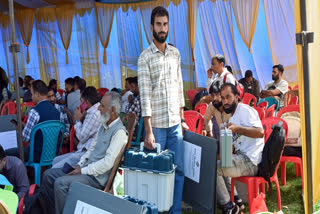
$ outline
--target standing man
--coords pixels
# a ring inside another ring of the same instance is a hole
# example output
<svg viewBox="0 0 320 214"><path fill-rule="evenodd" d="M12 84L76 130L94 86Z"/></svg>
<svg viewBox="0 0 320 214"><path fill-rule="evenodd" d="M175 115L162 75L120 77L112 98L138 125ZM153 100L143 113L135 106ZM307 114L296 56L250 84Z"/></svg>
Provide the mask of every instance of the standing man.
<svg viewBox="0 0 320 214"><path fill-rule="evenodd" d="M184 120L183 109L184 105L183 86L180 63L180 54L178 50L166 42L168 32L169 16L168 11L164 8L159 6L153 9L151 16L151 29L154 39L152 44L145 50L141 54L138 60L138 83L140 90L141 108L146 134L144 142L147 148L153 148L155 142L160 143L162 150L169 149L175 152L175 164L177 165L175 178L173 206L168 213L181 213L181 205L184 180L183 163L183 144L182 129L189 129Z"/></svg>

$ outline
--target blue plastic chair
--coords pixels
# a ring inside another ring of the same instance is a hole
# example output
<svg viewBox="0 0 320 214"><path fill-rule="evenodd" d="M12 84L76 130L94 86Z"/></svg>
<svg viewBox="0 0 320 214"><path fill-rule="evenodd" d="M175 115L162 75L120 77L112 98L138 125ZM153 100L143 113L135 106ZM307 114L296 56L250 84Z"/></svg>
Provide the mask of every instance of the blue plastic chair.
<svg viewBox="0 0 320 214"><path fill-rule="evenodd" d="M63 134L65 131L65 124L59 121L53 120L49 121L46 121L38 124L32 128L30 139L30 149L29 160L25 164L26 166L30 166L34 168L35 176L35 184L40 186L41 174L41 166L51 166L53 160L56 156L57 152L57 148L59 139L59 135L61 135L59 145L59 149L58 154L60 154L61 149L63 141ZM39 163L34 162L34 150L35 138L37 131L41 131L43 136L43 143L41 157Z"/></svg>
<svg viewBox="0 0 320 214"><path fill-rule="evenodd" d="M133 146L140 146L140 142L142 141L140 141L144 125L143 117L141 117L139 121L139 124L138 133L136 137L136 141L132 141L131 144Z"/></svg>
<svg viewBox="0 0 320 214"><path fill-rule="evenodd" d="M275 110L276 111L278 111L279 107L279 102L276 98L272 97L267 97L260 99L258 103L257 104L257 105L263 101L267 101L268 103L267 109L274 104L276 105Z"/></svg>
<svg viewBox="0 0 320 214"><path fill-rule="evenodd" d="M4 189L9 191L13 191L13 185L8 181L6 177L1 174L0 175L0 185L4 185Z"/></svg>

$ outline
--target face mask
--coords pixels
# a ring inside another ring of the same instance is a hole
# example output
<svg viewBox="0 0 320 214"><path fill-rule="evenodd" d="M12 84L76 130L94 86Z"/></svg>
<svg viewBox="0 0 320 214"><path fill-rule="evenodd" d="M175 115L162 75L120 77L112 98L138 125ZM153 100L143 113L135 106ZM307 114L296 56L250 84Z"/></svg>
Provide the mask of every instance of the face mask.
<svg viewBox="0 0 320 214"><path fill-rule="evenodd" d="M223 106L223 111L224 109L225 113L229 114L233 112L234 111L236 106L236 103L235 100L229 108L225 108L225 106Z"/></svg>

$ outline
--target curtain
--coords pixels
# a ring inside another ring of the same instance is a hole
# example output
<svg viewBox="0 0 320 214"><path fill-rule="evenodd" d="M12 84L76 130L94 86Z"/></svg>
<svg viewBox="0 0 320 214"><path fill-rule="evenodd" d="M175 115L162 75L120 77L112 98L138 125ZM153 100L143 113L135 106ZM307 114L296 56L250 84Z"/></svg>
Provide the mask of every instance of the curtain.
<svg viewBox="0 0 320 214"><path fill-rule="evenodd" d="M114 14L114 5L110 4L106 4L100 3L95 2L95 10L97 26L99 35L100 41L104 49L103 59L103 63L107 65L106 49L108 45L112 26Z"/></svg>
<svg viewBox="0 0 320 214"><path fill-rule="evenodd" d="M268 32L271 49L273 64L283 64L285 69L284 74L285 79L293 86L297 84L297 75L296 52L295 25L294 16L294 0L285 0L281 1L273 0L263 0L264 6Z"/></svg>
<svg viewBox="0 0 320 214"><path fill-rule="evenodd" d="M257 15L258 15L259 0L232 0L232 5L236 21L237 24L240 32L240 34L244 42L250 51L251 49L251 45L255 30L256 24Z"/></svg>
<svg viewBox="0 0 320 214"><path fill-rule="evenodd" d="M74 4L59 4L57 5L56 6L55 12L56 14L56 20L58 25L59 31L64 48L66 52L66 64L68 64L68 50L70 42L72 30L73 16L75 7Z"/></svg>
<svg viewBox="0 0 320 214"><path fill-rule="evenodd" d="M34 23L35 9L26 9L20 10L22 9L18 10L17 10L15 14L16 15L16 19L18 23L22 38L24 43L27 48L27 54L26 61L28 65L30 61L29 48L30 43L32 35Z"/></svg>
<svg viewBox="0 0 320 214"><path fill-rule="evenodd" d="M189 29L188 27L190 38L190 42L192 58L192 61L194 61L194 50L195 42L196 30L197 18L198 4L198 0L187 0L188 8L188 21Z"/></svg>

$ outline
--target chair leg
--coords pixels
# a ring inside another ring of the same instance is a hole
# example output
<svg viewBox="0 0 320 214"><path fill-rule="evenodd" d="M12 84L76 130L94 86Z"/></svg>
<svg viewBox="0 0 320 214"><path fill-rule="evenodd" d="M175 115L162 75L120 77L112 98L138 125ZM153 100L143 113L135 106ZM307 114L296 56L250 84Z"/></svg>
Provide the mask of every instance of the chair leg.
<svg viewBox="0 0 320 214"><path fill-rule="evenodd" d="M281 173L281 182L282 186L285 186L286 184L286 163L285 161L281 161L280 163Z"/></svg>
<svg viewBox="0 0 320 214"><path fill-rule="evenodd" d="M278 211L282 210L281 209L281 201L280 188L278 179L276 176L275 182L277 191L278 205Z"/></svg>
<svg viewBox="0 0 320 214"><path fill-rule="evenodd" d="M259 190L261 190L257 193L260 194L261 192L265 194L265 184L263 183L262 182L259 186Z"/></svg>
<svg viewBox="0 0 320 214"><path fill-rule="evenodd" d="M39 185L40 187L41 173L41 166L39 165L34 165L33 168L34 166L35 178L35 184Z"/></svg>
<svg viewBox="0 0 320 214"><path fill-rule="evenodd" d="M295 169L296 177L302 176L300 174L299 166L300 167L298 163L295 163Z"/></svg>
<svg viewBox="0 0 320 214"><path fill-rule="evenodd" d="M257 189L256 185L257 186L255 182L249 182L247 183L248 191L248 205L249 211L251 210L251 206L254 199L257 195Z"/></svg>
<svg viewBox="0 0 320 214"><path fill-rule="evenodd" d="M235 179L231 178L231 190L230 197L231 201L234 201L234 180Z"/></svg>
<svg viewBox="0 0 320 214"><path fill-rule="evenodd" d="M302 160L301 160L299 164L299 170L301 175L302 189L304 188L303 179L303 173Z"/></svg>

